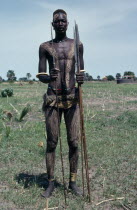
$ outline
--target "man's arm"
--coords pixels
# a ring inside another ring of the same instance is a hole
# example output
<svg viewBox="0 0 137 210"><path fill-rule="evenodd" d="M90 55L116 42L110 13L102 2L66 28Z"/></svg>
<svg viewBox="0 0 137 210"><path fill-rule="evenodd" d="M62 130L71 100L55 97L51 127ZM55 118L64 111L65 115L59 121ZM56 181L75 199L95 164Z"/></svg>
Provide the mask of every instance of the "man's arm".
<svg viewBox="0 0 137 210"><path fill-rule="evenodd" d="M39 74L38 72L37 76L41 82L45 83L49 83L50 81L50 77L47 73L47 64L46 51L42 45L40 45L39 50L39 65L38 70Z"/></svg>
<svg viewBox="0 0 137 210"><path fill-rule="evenodd" d="M58 72L59 70L55 68L54 68L50 70L50 75L47 74L47 64L46 51L42 45L40 45L39 52L39 72L36 76L38 77L40 81L44 83L48 83L53 80L55 80L58 76Z"/></svg>

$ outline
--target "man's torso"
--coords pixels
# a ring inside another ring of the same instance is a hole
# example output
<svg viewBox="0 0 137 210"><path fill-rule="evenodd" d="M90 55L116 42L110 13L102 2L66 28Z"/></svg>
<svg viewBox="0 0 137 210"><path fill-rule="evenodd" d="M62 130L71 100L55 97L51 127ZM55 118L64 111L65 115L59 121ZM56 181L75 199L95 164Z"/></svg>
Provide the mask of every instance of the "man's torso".
<svg viewBox="0 0 137 210"><path fill-rule="evenodd" d="M51 81L49 84L49 88L54 89L57 87L58 91L59 89L61 93L66 92L66 94L71 92L71 91L75 86L75 67L74 48L74 43L73 39L68 39L67 37L67 39L61 42L57 42L55 41L54 40L53 45L51 41L50 41L43 43L42 46L45 52L47 60L48 60L49 68L49 74L52 68L56 68L60 70L59 71L58 77L56 81ZM55 67L53 64L53 56L55 60ZM56 83L57 81L57 85L56 87Z"/></svg>

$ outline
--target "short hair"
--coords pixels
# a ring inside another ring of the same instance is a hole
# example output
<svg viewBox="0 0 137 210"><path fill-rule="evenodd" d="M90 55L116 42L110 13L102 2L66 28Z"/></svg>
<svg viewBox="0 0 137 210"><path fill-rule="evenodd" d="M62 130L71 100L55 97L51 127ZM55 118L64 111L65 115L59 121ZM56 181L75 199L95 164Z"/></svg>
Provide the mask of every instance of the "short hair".
<svg viewBox="0 0 137 210"><path fill-rule="evenodd" d="M62 9L58 9L53 12L53 16L58 13L64 13L66 15L68 14Z"/></svg>
<svg viewBox="0 0 137 210"><path fill-rule="evenodd" d="M63 13L66 17L67 20L67 13L62 9L56 9L58 10L54 11L53 16L53 22L55 20L58 15L56 14Z"/></svg>

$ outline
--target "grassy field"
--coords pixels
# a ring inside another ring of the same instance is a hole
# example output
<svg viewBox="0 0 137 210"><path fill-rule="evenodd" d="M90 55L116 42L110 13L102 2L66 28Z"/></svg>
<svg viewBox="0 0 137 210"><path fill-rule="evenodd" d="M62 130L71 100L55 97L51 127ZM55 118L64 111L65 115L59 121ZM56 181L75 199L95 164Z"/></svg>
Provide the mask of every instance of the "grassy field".
<svg viewBox="0 0 137 210"><path fill-rule="evenodd" d="M92 203L90 205L85 198L80 198L68 193L67 198L68 210L82 209L87 210L110 210L114 209L137 210L137 84L126 84L118 85L112 82L88 82L83 85L85 121L85 125L88 148L90 174L91 196ZM0 97L0 209L19 210L23 209L27 210L31 209L42 210L46 207L46 200L41 198L40 194L47 185L46 177L45 152L46 143L45 122L44 116L41 110L42 104L42 97L46 90L46 85L42 84L30 84L26 83L21 86L18 84L3 84L0 84L0 90L5 88L12 87L14 91L14 96L7 98ZM56 151L56 168L55 172L56 182L56 189L49 201L49 207L56 207L63 210L64 202L59 146ZM65 168L65 178L67 184L69 179L68 150L64 120L62 120L61 129L61 133L63 145L63 153ZM28 103L31 108L28 114L24 117L22 121L19 121L20 113ZM81 172L81 164L79 160L78 180L78 184L82 189ZM44 142L43 147L40 147L39 142ZM11 117L10 121L7 116Z"/></svg>

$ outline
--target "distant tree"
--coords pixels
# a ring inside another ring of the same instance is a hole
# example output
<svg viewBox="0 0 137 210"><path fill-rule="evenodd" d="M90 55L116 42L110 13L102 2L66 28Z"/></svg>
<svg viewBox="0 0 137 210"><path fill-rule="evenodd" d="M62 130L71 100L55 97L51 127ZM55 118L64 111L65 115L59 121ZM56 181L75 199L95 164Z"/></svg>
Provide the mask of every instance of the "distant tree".
<svg viewBox="0 0 137 210"><path fill-rule="evenodd" d="M15 81L17 80L17 77L13 77L12 80Z"/></svg>
<svg viewBox="0 0 137 210"><path fill-rule="evenodd" d="M98 74L97 79L100 80L100 76Z"/></svg>
<svg viewBox="0 0 137 210"><path fill-rule="evenodd" d="M109 76L106 76L108 81L112 81L116 79L111 75L107 75Z"/></svg>
<svg viewBox="0 0 137 210"><path fill-rule="evenodd" d="M94 78L90 75L88 74L90 73L84 73L84 80L87 81L92 81L93 79Z"/></svg>
<svg viewBox="0 0 137 210"><path fill-rule="evenodd" d="M116 74L116 79L120 79L121 78L121 74L119 73Z"/></svg>
<svg viewBox="0 0 137 210"><path fill-rule="evenodd" d="M93 79L94 78L90 75L89 74L88 81L92 81Z"/></svg>
<svg viewBox="0 0 137 210"><path fill-rule="evenodd" d="M88 73L84 73L84 80L87 81L88 81L89 74Z"/></svg>
<svg viewBox="0 0 137 210"><path fill-rule="evenodd" d="M1 76L0 75L0 84L3 80Z"/></svg>
<svg viewBox="0 0 137 210"><path fill-rule="evenodd" d="M13 70L8 70L7 74L8 80L9 81L14 81L15 79L15 74Z"/></svg>
<svg viewBox="0 0 137 210"><path fill-rule="evenodd" d="M28 80L30 79L32 75L29 73L27 73L26 76Z"/></svg>
<svg viewBox="0 0 137 210"><path fill-rule="evenodd" d="M135 73L130 71L125 71L124 74L124 76L130 76L135 77Z"/></svg>
<svg viewBox="0 0 137 210"><path fill-rule="evenodd" d="M22 81L26 82L27 81L27 77L23 77L18 79L20 80L18 81Z"/></svg>

